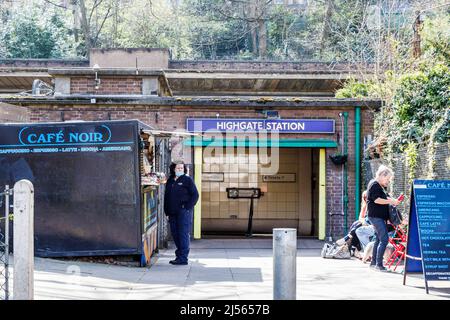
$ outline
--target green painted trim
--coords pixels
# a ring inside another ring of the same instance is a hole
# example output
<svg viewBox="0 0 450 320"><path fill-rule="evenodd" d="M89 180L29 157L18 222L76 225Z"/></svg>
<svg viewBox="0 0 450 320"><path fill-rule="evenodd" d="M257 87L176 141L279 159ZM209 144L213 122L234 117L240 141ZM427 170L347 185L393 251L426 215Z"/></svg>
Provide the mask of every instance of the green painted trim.
<svg viewBox="0 0 450 320"><path fill-rule="evenodd" d="M326 150L322 148L319 152L319 210L319 234L318 236L319 240L325 240L326 234L327 215L326 214Z"/></svg>
<svg viewBox="0 0 450 320"><path fill-rule="evenodd" d="M199 192L199 198L194 208L194 239L201 239L201 225L202 213L201 209L202 197L202 180L201 178L202 174L203 152L202 147L195 147L194 150L194 181Z"/></svg>
<svg viewBox="0 0 450 320"><path fill-rule="evenodd" d="M218 139L211 141L210 139L193 138L184 140L184 145L187 146L199 147L200 146L204 147L208 146L215 147L275 147L310 148L333 148L337 147L337 143L333 140L321 139L281 139L277 141L275 140L265 140L223 139Z"/></svg>

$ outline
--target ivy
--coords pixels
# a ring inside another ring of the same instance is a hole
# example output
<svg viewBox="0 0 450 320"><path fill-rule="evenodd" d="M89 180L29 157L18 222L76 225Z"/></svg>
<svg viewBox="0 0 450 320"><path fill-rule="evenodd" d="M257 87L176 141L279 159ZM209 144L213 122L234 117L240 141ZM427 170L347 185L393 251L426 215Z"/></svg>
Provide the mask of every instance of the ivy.
<svg viewBox="0 0 450 320"><path fill-rule="evenodd" d="M418 161L417 163L418 155L418 147L416 143L414 142L409 142L405 148L404 149L404 153L406 157L408 169L408 184L410 185L415 176L415 172L417 167Z"/></svg>

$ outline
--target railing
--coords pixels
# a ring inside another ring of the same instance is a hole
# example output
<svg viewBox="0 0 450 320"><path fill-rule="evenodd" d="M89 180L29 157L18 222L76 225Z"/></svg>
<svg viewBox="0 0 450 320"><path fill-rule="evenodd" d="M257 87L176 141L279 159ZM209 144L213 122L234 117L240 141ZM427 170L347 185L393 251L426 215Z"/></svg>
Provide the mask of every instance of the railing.
<svg viewBox="0 0 450 320"><path fill-rule="evenodd" d="M9 231L10 209L10 197L12 196L13 190L6 184L4 191L0 192L0 208L5 208L4 214L0 214L0 294L0 300L9 300L9 235ZM3 210L0 210L1 213Z"/></svg>

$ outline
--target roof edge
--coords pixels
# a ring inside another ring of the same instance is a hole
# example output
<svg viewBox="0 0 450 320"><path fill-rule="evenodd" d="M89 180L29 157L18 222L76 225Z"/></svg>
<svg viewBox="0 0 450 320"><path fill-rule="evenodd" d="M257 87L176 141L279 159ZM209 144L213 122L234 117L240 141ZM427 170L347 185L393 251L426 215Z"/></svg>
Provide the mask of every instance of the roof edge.
<svg viewBox="0 0 450 320"><path fill-rule="evenodd" d="M223 98L225 97L167 97L145 96L95 95L69 95L71 96L43 97L29 97L15 96L0 98L0 102L4 102L12 104L27 105L57 104L82 105L115 105L113 104L140 105L169 106L181 107L185 106L200 107L254 107L258 108L297 107L365 107L379 109L382 104L382 100L376 99L327 98L293 97L280 98L266 97L245 98L238 97Z"/></svg>

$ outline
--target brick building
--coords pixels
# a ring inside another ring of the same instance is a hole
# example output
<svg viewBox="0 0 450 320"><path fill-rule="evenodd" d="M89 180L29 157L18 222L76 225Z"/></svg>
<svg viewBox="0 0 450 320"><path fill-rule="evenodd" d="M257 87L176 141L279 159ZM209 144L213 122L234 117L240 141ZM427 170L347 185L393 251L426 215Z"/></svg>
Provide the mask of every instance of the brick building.
<svg viewBox="0 0 450 320"><path fill-rule="evenodd" d="M198 238L207 233L245 233L249 215L249 199L228 199L227 188L259 188L263 193L262 197L254 201L253 233L270 233L273 227L295 227L300 236L312 236L323 240L331 232L334 237L341 236L355 218L359 210L361 193L361 158L364 138L373 135L374 112L381 106L380 100L336 99L333 94L350 77L356 78L361 74L356 66L344 64L330 65L319 63L244 61L171 61L168 50L152 49L102 50L93 49L89 60L69 61L0 60L0 89L3 93L0 100L5 106L26 108L29 122L47 122L77 120L110 120L137 119L163 131L189 131L196 135L189 138L172 138L172 159L182 159L191 165L191 173L202 195L194 213L194 237ZM346 164L334 164L329 156L347 151ZM28 94L17 94L27 90ZM52 88L47 91L38 88ZM43 82L34 82L38 78Z"/></svg>

